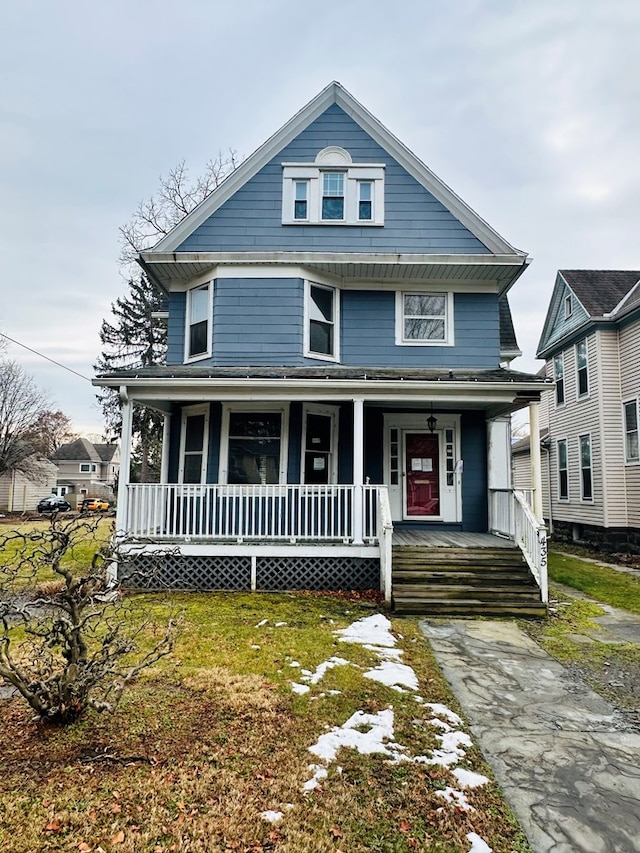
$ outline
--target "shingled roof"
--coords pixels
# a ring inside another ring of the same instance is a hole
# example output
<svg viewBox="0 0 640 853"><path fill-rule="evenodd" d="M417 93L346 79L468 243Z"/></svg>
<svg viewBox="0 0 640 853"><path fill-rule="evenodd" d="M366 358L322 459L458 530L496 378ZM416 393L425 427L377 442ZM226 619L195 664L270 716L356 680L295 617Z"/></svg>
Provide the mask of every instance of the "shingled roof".
<svg viewBox="0 0 640 853"><path fill-rule="evenodd" d="M559 270L560 273L591 317L601 317L611 312L640 280L640 271L596 270Z"/></svg>
<svg viewBox="0 0 640 853"><path fill-rule="evenodd" d="M89 461L97 463L101 462L101 457L92 443L83 437L63 445L52 455L52 460L57 461Z"/></svg>

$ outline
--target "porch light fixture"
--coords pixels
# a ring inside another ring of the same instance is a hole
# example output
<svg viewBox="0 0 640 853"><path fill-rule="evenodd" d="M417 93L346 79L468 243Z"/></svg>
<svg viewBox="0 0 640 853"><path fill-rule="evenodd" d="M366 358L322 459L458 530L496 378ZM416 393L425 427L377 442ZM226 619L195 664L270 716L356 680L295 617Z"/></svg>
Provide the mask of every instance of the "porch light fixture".
<svg viewBox="0 0 640 853"><path fill-rule="evenodd" d="M427 425L430 432L432 433L434 432L437 425L437 418L431 413L429 417L427 419Z"/></svg>

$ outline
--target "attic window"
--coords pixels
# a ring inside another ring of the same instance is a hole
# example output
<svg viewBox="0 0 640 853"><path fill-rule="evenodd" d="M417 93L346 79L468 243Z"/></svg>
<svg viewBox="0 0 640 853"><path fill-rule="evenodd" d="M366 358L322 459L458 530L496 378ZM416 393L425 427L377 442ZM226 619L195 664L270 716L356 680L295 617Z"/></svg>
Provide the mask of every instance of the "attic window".
<svg viewBox="0 0 640 853"><path fill-rule="evenodd" d="M333 145L319 151L314 163L283 163L283 199L282 224L315 224L378 226L384 225L384 164L374 163L354 163L348 151Z"/></svg>
<svg viewBox="0 0 640 853"><path fill-rule="evenodd" d="M571 317L573 312L573 308L572 297L569 293L564 300L564 315L566 320Z"/></svg>

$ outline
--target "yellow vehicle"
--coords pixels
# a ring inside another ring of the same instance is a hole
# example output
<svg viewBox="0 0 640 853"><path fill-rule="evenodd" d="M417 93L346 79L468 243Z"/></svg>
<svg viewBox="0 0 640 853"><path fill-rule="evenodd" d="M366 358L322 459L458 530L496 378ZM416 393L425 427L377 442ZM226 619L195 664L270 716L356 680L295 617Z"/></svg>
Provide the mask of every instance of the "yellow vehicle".
<svg viewBox="0 0 640 853"><path fill-rule="evenodd" d="M110 506L109 502L106 500L98 498L84 498L86 499L79 500L77 504L77 510L81 512L92 511L99 511L104 512L108 510Z"/></svg>

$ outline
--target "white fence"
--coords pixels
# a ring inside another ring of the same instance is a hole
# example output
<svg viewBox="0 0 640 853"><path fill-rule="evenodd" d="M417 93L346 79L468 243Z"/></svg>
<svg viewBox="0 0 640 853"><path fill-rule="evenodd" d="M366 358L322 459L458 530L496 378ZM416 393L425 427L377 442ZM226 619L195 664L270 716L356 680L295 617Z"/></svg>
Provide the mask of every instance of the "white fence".
<svg viewBox="0 0 640 853"><path fill-rule="evenodd" d="M129 535L157 540L234 540L340 542L364 541L372 544L378 541L379 491L386 491L385 487L340 485L233 485L132 484L127 486L126 529Z"/></svg>

